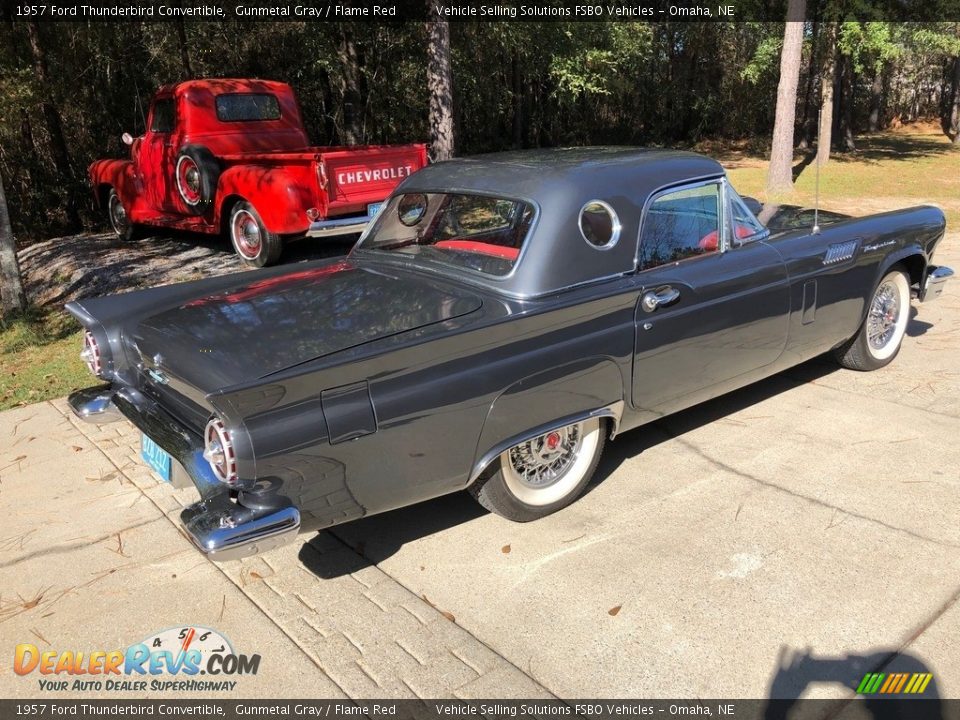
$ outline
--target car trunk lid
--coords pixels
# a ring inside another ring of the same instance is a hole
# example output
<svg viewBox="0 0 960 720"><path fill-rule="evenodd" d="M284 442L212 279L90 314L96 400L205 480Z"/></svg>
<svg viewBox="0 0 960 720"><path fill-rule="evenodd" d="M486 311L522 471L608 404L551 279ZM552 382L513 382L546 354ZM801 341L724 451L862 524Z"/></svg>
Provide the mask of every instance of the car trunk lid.
<svg viewBox="0 0 960 720"><path fill-rule="evenodd" d="M132 336L144 365L159 382L169 375L204 392L259 378L346 349L455 318L475 311L483 305L479 297L467 291L412 274L360 266L350 261L339 261L254 281L246 281L224 291L197 298L142 320Z"/></svg>

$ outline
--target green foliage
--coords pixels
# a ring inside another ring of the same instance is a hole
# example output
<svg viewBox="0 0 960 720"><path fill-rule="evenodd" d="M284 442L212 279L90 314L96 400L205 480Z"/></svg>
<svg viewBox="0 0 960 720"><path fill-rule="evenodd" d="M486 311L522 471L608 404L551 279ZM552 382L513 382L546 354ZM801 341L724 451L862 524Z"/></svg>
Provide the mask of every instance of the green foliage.
<svg viewBox="0 0 960 720"><path fill-rule="evenodd" d="M741 77L752 85L756 85L761 78L775 71L779 65L781 47L783 42L782 36L770 36L761 41L749 63L741 70Z"/></svg>
<svg viewBox="0 0 960 720"><path fill-rule="evenodd" d="M582 144L692 144L703 138L746 138L763 148L772 129L783 27L782 23L716 22L503 22L451 23L451 36L457 151L465 154L510 148ZM143 132L147 104L156 87L187 77L176 24L129 21L121 23L55 23L39 27L52 79L51 98L61 118L73 167L56 167L41 107L42 99L23 22L5 22L0 29L0 173L4 176L14 229L21 241L72 230L66 220L65 199L72 198L88 227L102 222L94 211L83 171L94 158L125 156L120 134ZM226 21L185 23L186 53L193 76L259 76L287 81L297 89L310 139L321 145L342 143L347 122L359 130L360 141L382 143L421 141L427 139L426 28L423 23L361 24ZM887 74L885 117L927 115L939 108L940 95L917 97L917 88L940 88L946 62L960 51L957 23L898 24L844 22L838 34L838 51L850 57L860 88L855 88L856 116L863 117L864 87L879 70ZM807 113L818 92L820 49L813 42L813 25L808 22L797 114ZM349 75L357 79L360 102L348 119L344 107ZM831 1L823 16L841 19L839 2ZM343 50L348 45L356 49L354 61Z"/></svg>

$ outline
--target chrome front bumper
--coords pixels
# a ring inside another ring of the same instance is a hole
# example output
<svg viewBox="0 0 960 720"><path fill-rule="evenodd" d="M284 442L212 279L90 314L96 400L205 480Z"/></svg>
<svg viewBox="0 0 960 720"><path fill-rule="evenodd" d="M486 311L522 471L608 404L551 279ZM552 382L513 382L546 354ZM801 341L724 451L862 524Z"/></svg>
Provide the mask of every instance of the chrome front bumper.
<svg viewBox="0 0 960 720"><path fill-rule="evenodd" d="M922 302L927 302L938 298L942 293L946 283L955 273L951 268L944 266L929 266L920 298Z"/></svg>
<svg viewBox="0 0 960 720"><path fill-rule="evenodd" d="M300 527L300 512L279 496L257 497L256 508L242 505L243 493L239 494L239 500L231 497L231 490L218 481L202 455L203 447L201 438L188 430L151 400L133 388L123 387L115 390L109 385L75 391L67 398L72 410L79 418L92 423L112 422L125 417L163 448L189 477L201 495L201 500L185 508L181 514L181 522L188 537L197 548L211 559L218 562L242 558L272 549L295 539Z"/></svg>
<svg viewBox="0 0 960 720"><path fill-rule="evenodd" d="M368 224L374 217L366 214L365 216L328 219L315 221L309 227L306 234L307 237L326 237L351 234L362 233Z"/></svg>

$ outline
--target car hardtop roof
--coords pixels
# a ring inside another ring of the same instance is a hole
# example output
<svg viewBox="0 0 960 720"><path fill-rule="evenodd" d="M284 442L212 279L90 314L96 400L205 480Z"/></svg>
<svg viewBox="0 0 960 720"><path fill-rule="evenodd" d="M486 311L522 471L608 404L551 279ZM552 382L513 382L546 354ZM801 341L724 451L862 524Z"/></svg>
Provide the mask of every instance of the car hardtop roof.
<svg viewBox="0 0 960 720"><path fill-rule="evenodd" d="M177 95L182 95L194 90L208 91L214 94L257 92L291 92L289 84L278 81L249 78L206 78L188 80L163 86L158 89L158 94Z"/></svg>
<svg viewBox="0 0 960 720"><path fill-rule="evenodd" d="M565 185L585 183L600 185L630 183L637 189L659 187L702 178L722 176L725 171L717 161L695 153L669 149L609 146L596 146L510 151L472 156L434 163L414 174L402 187L402 191L421 190L471 190L517 197L532 197L538 195L537 190L549 188L556 190Z"/></svg>

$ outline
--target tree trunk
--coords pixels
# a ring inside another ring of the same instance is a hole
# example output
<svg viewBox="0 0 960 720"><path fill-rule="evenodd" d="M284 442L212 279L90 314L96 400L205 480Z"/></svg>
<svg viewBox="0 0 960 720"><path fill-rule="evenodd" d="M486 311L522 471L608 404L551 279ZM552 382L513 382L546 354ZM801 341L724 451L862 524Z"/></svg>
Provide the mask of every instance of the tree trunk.
<svg viewBox="0 0 960 720"><path fill-rule="evenodd" d="M73 194L73 170L63 130L61 118L53 98L52 87L49 75L45 49L41 41L39 27L36 21L29 21L27 25L27 33L32 56L34 71L41 96L41 109L50 139L52 157L56 166L56 170L66 182L67 188L66 210L68 223L75 229L79 230L82 224Z"/></svg>
<svg viewBox="0 0 960 720"><path fill-rule="evenodd" d="M811 47L805 86L801 130L799 147L803 150L807 150L813 143L814 124L813 117L813 98L816 85L815 81L818 73L817 64L817 54L819 27L821 23L814 21L812 25L811 38Z"/></svg>
<svg viewBox="0 0 960 720"><path fill-rule="evenodd" d="M880 130L881 107L883 96L883 66L877 65L871 87L871 94L870 111L868 123L868 128L869 132L874 133Z"/></svg>
<svg viewBox="0 0 960 720"><path fill-rule="evenodd" d="M453 158L455 150L455 143L453 123L452 81L450 49L450 32L448 20L433 20L428 22L428 53L427 82L429 94L429 126L433 161Z"/></svg>
<svg viewBox="0 0 960 720"><path fill-rule="evenodd" d="M520 70L519 55L518 51L514 50L511 59L512 81L512 121L513 149L520 149L523 145L523 87L522 76Z"/></svg>
<svg viewBox="0 0 960 720"><path fill-rule="evenodd" d="M854 139L853 124L854 89L852 60L848 55L843 54L840 61L839 108L839 123L841 147L844 152L851 152L856 150Z"/></svg>
<svg viewBox="0 0 960 720"><path fill-rule="evenodd" d="M780 70L770 163L768 172L767 191L772 194L788 193L793 190L792 166L793 156L797 93L801 61L804 24L802 20L788 20L785 24ZM805 7L805 0L789 0L787 13L789 18L802 18Z"/></svg>
<svg viewBox="0 0 960 720"><path fill-rule="evenodd" d="M184 21L180 19L175 22L175 28L177 37L177 41L184 78L182 79L192 79L194 75L190 61L189 48L187 41Z"/></svg>
<svg viewBox="0 0 960 720"><path fill-rule="evenodd" d="M4 315L25 309L27 304L16 253L16 247L8 210L2 179L0 177L0 301Z"/></svg>
<svg viewBox="0 0 960 720"><path fill-rule="evenodd" d="M954 58L953 62L953 66L951 94L951 101L949 104L948 111L945 116L944 130L951 141L955 144L960 144L960 56Z"/></svg>
<svg viewBox="0 0 960 720"><path fill-rule="evenodd" d="M824 43L823 62L821 70L821 111L818 133L816 162L823 165L829 160L832 140L834 93L834 84L837 30L836 23L831 22L826 24L823 35Z"/></svg>
<svg viewBox="0 0 960 720"><path fill-rule="evenodd" d="M362 111L361 66L360 56L351 31L345 28L341 28L338 52L341 68L341 80L340 87L343 100L343 142L348 145L360 144L362 137Z"/></svg>

